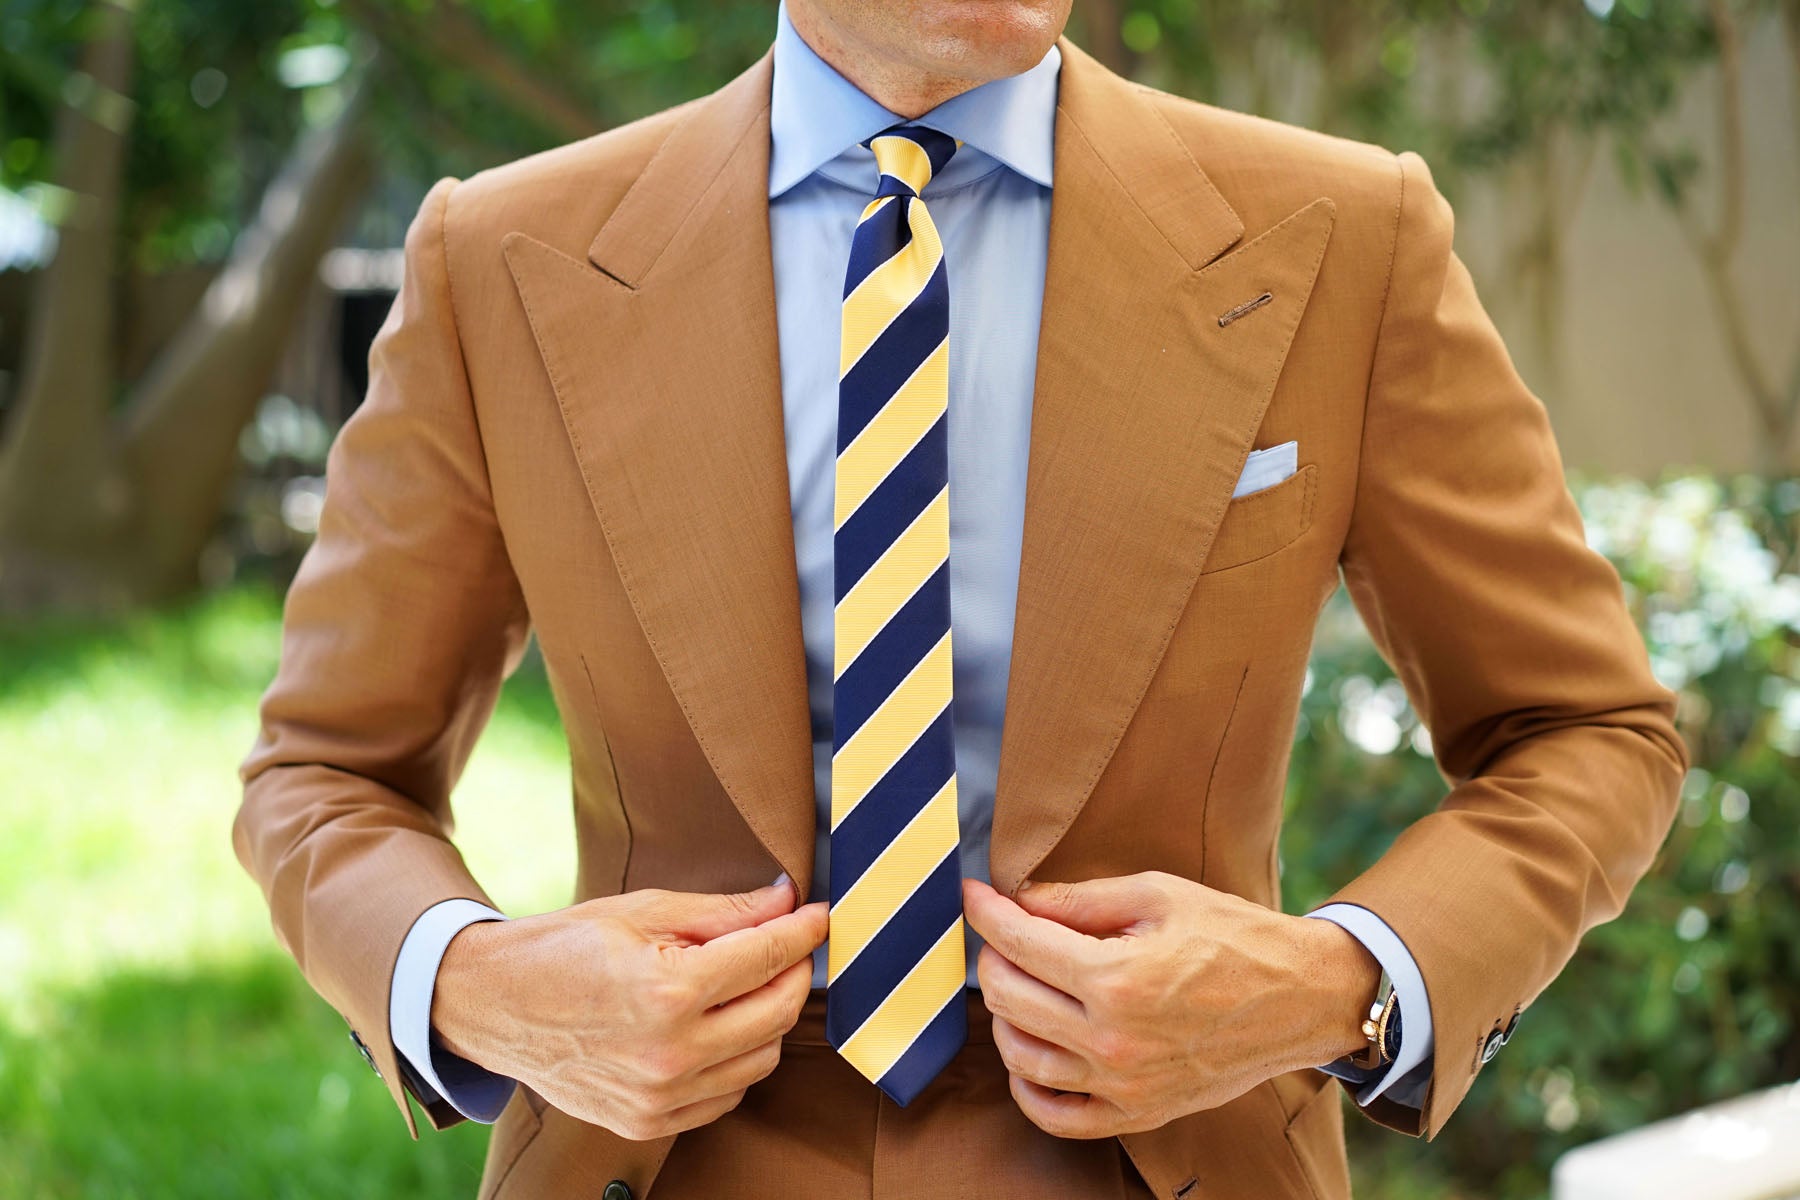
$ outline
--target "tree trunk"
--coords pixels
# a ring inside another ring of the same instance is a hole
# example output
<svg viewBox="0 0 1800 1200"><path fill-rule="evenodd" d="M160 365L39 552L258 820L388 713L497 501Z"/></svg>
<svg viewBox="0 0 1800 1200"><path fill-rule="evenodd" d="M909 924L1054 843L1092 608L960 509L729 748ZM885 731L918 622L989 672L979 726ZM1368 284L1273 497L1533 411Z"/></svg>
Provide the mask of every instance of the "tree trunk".
<svg viewBox="0 0 1800 1200"><path fill-rule="evenodd" d="M117 610L178 595L196 582L196 563L214 528L237 463L238 436L259 402L324 252L374 171L362 129L371 83L355 85L336 121L302 138L264 195L257 219L244 231L198 308L115 411L113 266L124 140L119 110L131 63L130 9L107 0L96 8L97 26L81 62L97 97L117 97L63 115L57 144L62 182L78 197L44 280L24 364L22 396L0 457L0 612L58 609Z"/></svg>
<svg viewBox="0 0 1800 1200"><path fill-rule="evenodd" d="M0 455L0 592L31 590L39 559L100 559L116 541L129 509L127 489L108 448L114 380L115 331L113 271L126 138L132 109L128 96L133 64L133 12L129 5L108 0L90 10L91 31L57 120L53 151L58 184L67 200L59 216L56 257L41 275L30 313L19 395Z"/></svg>
<svg viewBox="0 0 1800 1200"><path fill-rule="evenodd" d="M207 292L195 314L136 387L121 423L121 448L141 517L133 546L133 586L139 594L156 597L182 592L196 583L195 565L211 534L236 469L239 434L256 409L315 276L318 263L373 175L373 159L361 127L371 89L366 81L356 88L336 120L303 139L265 192L257 219L236 238L230 259Z"/></svg>
<svg viewBox="0 0 1800 1200"><path fill-rule="evenodd" d="M1787 386L1765 364L1752 341L1746 304L1734 278L1733 265L1743 234L1747 170L1744 129L1741 30L1728 0L1713 0L1710 6L1718 48L1719 77L1718 158L1719 201L1715 229L1706 230L1685 192L1675 201L1675 214L1699 260L1731 364L1751 402L1761 435L1757 444L1760 472L1773 478L1800 473L1800 347L1796 347L1796 363Z"/></svg>

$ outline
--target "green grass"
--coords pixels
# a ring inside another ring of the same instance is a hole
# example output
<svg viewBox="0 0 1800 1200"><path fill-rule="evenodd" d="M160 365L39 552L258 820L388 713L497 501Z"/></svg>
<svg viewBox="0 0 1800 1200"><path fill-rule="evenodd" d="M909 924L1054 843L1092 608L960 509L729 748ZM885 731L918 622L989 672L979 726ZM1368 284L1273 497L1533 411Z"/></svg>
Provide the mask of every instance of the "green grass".
<svg viewBox="0 0 1800 1200"><path fill-rule="evenodd" d="M488 1131L471 1123L412 1142L384 1090L348 1041L343 1020L313 994L274 941L260 894L233 857L229 831L240 793L235 771L255 736L257 699L274 672L279 646L279 597L265 588L243 587L182 608L102 626L55 622L0 629L0 1198L472 1195ZM472 869L508 912L540 911L565 902L574 875L566 749L542 674L529 665L513 679L456 795L459 835Z"/></svg>

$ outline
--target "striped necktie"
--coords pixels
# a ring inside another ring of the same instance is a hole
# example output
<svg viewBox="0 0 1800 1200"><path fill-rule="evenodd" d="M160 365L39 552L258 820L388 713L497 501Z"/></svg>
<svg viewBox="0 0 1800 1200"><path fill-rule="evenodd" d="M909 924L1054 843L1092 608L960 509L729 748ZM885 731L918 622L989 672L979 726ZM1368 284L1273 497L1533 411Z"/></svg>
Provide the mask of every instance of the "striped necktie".
<svg viewBox="0 0 1800 1200"><path fill-rule="evenodd" d="M962 143L931 128L902 124L866 140L880 171L877 196L865 206L853 236L842 309L835 513L835 650L827 1032L838 1052L898 1103L905 1106L951 1060L966 1038L964 937L952 716L947 424L949 342L947 274L940 239L920 193Z"/></svg>

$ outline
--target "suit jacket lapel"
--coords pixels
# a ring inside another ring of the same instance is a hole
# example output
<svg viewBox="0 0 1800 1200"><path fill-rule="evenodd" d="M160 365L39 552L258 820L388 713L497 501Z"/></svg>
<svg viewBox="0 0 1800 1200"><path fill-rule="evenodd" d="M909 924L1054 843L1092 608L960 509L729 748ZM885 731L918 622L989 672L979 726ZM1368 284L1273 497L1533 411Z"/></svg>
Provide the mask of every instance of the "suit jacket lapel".
<svg viewBox="0 0 1800 1200"><path fill-rule="evenodd" d="M557 397L593 507L634 610L701 747L730 798L773 859L806 891L810 888L814 835L812 743L786 462L767 209L771 51L729 84L693 104L593 239L584 262L515 231L502 244Z"/></svg>
<svg viewBox="0 0 1800 1200"><path fill-rule="evenodd" d="M1010 894L1050 852L1087 801L1147 686L1218 528L1305 306L1332 225L1333 205L1322 198L1221 259L1243 237L1243 225L1147 97L1064 39L1054 146L1055 179L1027 477L1026 513L1012 659L989 864L995 886ZM1223 326L1218 316L1267 292L1271 300Z"/></svg>

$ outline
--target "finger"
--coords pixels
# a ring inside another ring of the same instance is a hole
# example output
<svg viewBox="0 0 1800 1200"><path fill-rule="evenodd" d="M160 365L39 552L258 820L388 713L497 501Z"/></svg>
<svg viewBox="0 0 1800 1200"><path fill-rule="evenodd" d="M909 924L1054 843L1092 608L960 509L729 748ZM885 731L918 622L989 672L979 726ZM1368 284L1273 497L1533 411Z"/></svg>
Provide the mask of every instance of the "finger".
<svg viewBox="0 0 1800 1200"><path fill-rule="evenodd" d="M979 880L964 879L964 913L971 926L1005 958L1039 979L1070 994L1081 996L1083 978L1099 963L1101 942L1055 922L1030 914L1013 901Z"/></svg>
<svg viewBox="0 0 1800 1200"><path fill-rule="evenodd" d="M744 1090L733 1092L688 1104L672 1110L657 1124L657 1128L647 1137L636 1140L650 1140L656 1137L673 1135L708 1124L736 1108L744 1096Z"/></svg>
<svg viewBox="0 0 1800 1200"><path fill-rule="evenodd" d="M813 971L812 961L809 955L779 973L767 984L702 1013L694 1035L694 1042L703 1064L717 1063L786 1033L794 1026L810 990Z"/></svg>
<svg viewBox="0 0 1800 1200"><path fill-rule="evenodd" d="M768 1076L779 1064L783 1040L778 1036L769 1041L707 1068L696 1077L696 1095L709 1097L741 1092Z"/></svg>
<svg viewBox="0 0 1800 1200"><path fill-rule="evenodd" d="M1042 1040L1079 1052L1086 1044L1089 1027L1084 1010L1079 1002L1024 972L988 945L982 947L977 960L977 974L984 1003L991 1013Z"/></svg>
<svg viewBox="0 0 1800 1200"><path fill-rule="evenodd" d="M733 930L703 944L681 950L686 969L693 971L699 983L703 1001L710 1006L728 1001L767 984L776 975L808 956L824 941L828 927L827 904L818 901L751 928Z"/></svg>
<svg viewBox="0 0 1800 1200"><path fill-rule="evenodd" d="M1024 1115L1042 1130L1058 1137L1080 1139L1100 1138L1112 1135L1119 1125L1117 1110L1108 1102L1081 1092L1060 1092L1009 1074L1009 1089Z"/></svg>
<svg viewBox="0 0 1800 1200"><path fill-rule="evenodd" d="M1168 910L1168 896L1147 872L1137 875L1070 883L1029 881L1018 890L1014 900L1027 913L1053 921L1077 931L1099 937L1162 921Z"/></svg>
<svg viewBox="0 0 1800 1200"><path fill-rule="evenodd" d="M995 1017L991 1024L995 1044L1010 1073L1045 1087L1065 1091L1088 1091L1091 1068L1086 1061L1065 1049L1023 1031L1002 1018Z"/></svg>
<svg viewBox="0 0 1800 1200"><path fill-rule="evenodd" d="M781 882L750 892L721 894L676 892L652 889L626 895L638 897L635 917L639 927L647 934L673 940L680 944L699 944L738 930L757 927L794 909L796 892L791 882Z"/></svg>

